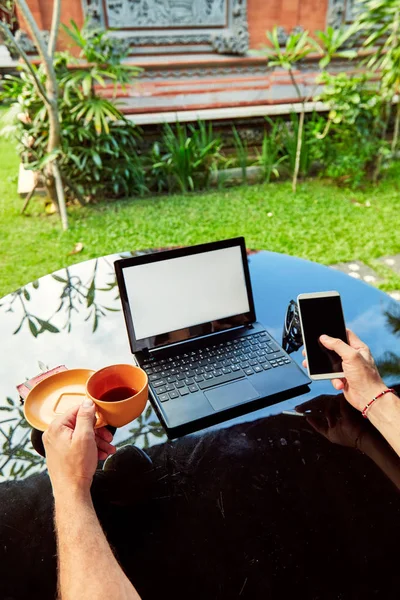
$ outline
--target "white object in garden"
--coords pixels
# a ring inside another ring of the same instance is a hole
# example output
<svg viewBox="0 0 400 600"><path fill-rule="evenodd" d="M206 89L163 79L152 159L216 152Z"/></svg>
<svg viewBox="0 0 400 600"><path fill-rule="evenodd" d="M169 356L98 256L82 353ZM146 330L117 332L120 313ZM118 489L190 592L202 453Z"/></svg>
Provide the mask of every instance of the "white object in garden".
<svg viewBox="0 0 400 600"><path fill-rule="evenodd" d="M12 59L8 49L5 45L0 45L0 67L8 66L12 66L16 64L16 61Z"/></svg>
<svg viewBox="0 0 400 600"><path fill-rule="evenodd" d="M22 195L26 195L33 190L36 184L37 178L37 173L31 170L26 170L21 163L19 167L18 188L18 194Z"/></svg>

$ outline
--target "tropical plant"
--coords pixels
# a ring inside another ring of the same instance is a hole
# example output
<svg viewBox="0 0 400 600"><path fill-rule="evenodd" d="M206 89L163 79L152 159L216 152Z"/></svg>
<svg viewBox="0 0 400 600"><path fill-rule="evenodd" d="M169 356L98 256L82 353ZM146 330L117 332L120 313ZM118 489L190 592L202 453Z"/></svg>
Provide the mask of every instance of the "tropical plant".
<svg viewBox="0 0 400 600"><path fill-rule="evenodd" d="M316 33L317 39L313 39L307 30L301 33L293 33L288 36L284 48L279 42L278 28L274 27L271 32L267 32L267 36L270 46L265 47L263 51L267 57L269 66L282 68L288 72L297 96L301 104L301 108L296 129L297 134L295 159L292 165L293 172L292 190L296 192L298 176L301 170L301 156L303 144L306 104L314 95L316 88L312 89L307 95L303 92L296 78L295 70L300 62L314 51L320 55L319 68L325 70L334 57L347 58L353 58L357 53L353 50L340 50L354 33L354 27L346 29L341 28L336 30L329 26L326 31Z"/></svg>
<svg viewBox="0 0 400 600"><path fill-rule="evenodd" d="M283 123L281 134L283 151L287 158L290 170L292 174L297 165L298 170L298 174L304 177L308 175L314 162L319 159L318 147L320 143L314 133L316 129L320 131L322 118L315 112L305 122L301 134L301 146L302 150L299 158L298 151L299 127L299 119L295 113L291 113L289 120Z"/></svg>
<svg viewBox="0 0 400 600"><path fill-rule="evenodd" d="M284 153L282 132L284 125L281 120L273 120L266 116L266 120L269 126L269 132L265 131L264 133L261 152L258 151L256 165L260 166L263 170L263 177L265 182L270 183L272 176L279 178L280 174L279 169L280 165L288 159L288 155Z"/></svg>
<svg viewBox="0 0 400 600"><path fill-rule="evenodd" d="M388 154L388 144L383 135L385 124L382 118L382 106L386 103L380 95L376 84L372 83L366 74L356 75L350 75L343 73L332 75L325 73L319 78L324 87L322 92L317 99L325 103L329 108L327 123L322 133L316 132L316 137L321 140L326 139L329 133L328 143L324 145L325 154L324 159L326 166L325 173L329 176L355 186L360 185L369 174L374 180L376 169L376 164Z"/></svg>
<svg viewBox="0 0 400 600"><path fill-rule="evenodd" d="M149 189L159 192L163 192L168 191L169 181L167 170L164 157L166 153L161 141L155 141L148 155L144 157L145 163L147 170L147 180Z"/></svg>
<svg viewBox="0 0 400 600"><path fill-rule="evenodd" d="M106 88L108 80L112 82L115 91L119 85L125 85L140 69L120 64L127 51L120 47L114 48L113 43L104 32L84 27L81 32L73 21L70 28L63 27L81 49L80 57L91 64L88 69L77 65L70 67L74 60L68 53L55 53L54 68L59 89L58 112L62 122L60 146L51 153L48 152L49 123L48 114L38 94L30 73L24 67L20 77L7 76L2 96L13 99L21 118L16 121L16 133L19 141L21 158L26 168L42 172L56 157L63 185L70 195L82 203L100 197L120 196L145 191L144 173L137 155L136 142L139 134L132 122L125 118L113 101L98 94L97 87ZM36 76L40 82L45 79L44 66L40 65L36 70ZM15 113L15 106L10 109Z"/></svg>
<svg viewBox="0 0 400 600"><path fill-rule="evenodd" d="M264 48L264 53L268 59L268 65L272 67L279 67L288 71L289 75L298 98L301 103L301 108L297 130L297 140L295 161L293 167L293 175L292 186L293 192L296 192L298 176L299 175L305 115L305 106L306 100L302 91L296 79L294 71L299 62L318 48L316 43L310 36L308 30L301 33L293 33L287 37L285 46L281 47L278 34L278 28L274 27L272 31L267 33L267 38L271 45Z"/></svg>
<svg viewBox="0 0 400 600"><path fill-rule="evenodd" d="M350 75L346 73L340 73L333 75L324 72L318 80L323 85L323 89L321 93L316 99L321 101L327 105L329 109L326 131L324 135L328 133L330 125L343 123L349 125L357 124L358 128L362 128L363 133L367 133L378 122L380 117L382 100L377 92L376 86L370 83L370 78L367 74L355 75Z"/></svg>
<svg viewBox="0 0 400 600"><path fill-rule="evenodd" d="M152 166L153 173L163 172L168 180L168 188L172 190L177 189L183 192L192 191L196 189L203 189L207 187L211 173L220 155L221 141L219 137L214 134L212 125L199 121L197 126L178 123L173 127L166 123L161 148L157 149L160 160Z"/></svg>
<svg viewBox="0 0 400 600"><path fill-rule="evenodd" d="M249 151L248 144L247 140L242 137L238 132L235 126L232 129L233 139L233 143L235 151L235 161L241 170L242 174L242 179L243 183L247 184L247 169L249 162Z"/></svg>
<svg viewBox="0 0 400 600"><path fill-rule="evenodd" d="M357 51L353 49L343 48L350 40L350 39L357 31L357 26L353 24L352 26L335 28L329 26L323 31L318 31L315 33L318 43L318 51L322 56L319 61L319 67L322 71L327 68L330 63L334 58L353 59L357 57Z"/></svg>
<svg viewBox="0 0 400 600"><path fill-rule="evenodd" d="M366 61L367 67L379 73L382 86L381 90L382 96L386 96L390 106L400 93L400 0L358 0L360 12L356 26L360 28L366 36L363 46L373 52ZM396 149L398 144L400 127L400 103L397 102L394 131L391 148L393 153ZM388 119L391 114L388 110Z"/></svg>
<svg viewBox="0 0 400 600"><path fill-rule="evenodd" d="M0 30L4 36L15 49L24 62L24 69L30 80L30 85L33 86L45 112L48 124L48 134L46 140L46 151L49 158L43 165L44 177L48 193L54 204L60 212L63 228L68 229L68 221L66 209L64 191L58 161L61 145L61 137L58 98L58 88L54 64L55 51L60 22L61 8L61 0L54 0L51 27L48 43L46 44L26 0L15 0L16 5L27 26L29 32L36 47L41 61L42 77L38 76L37 69L29 59L6 23L0 20ZM13 6L9 1L9 9Z"/></svg>

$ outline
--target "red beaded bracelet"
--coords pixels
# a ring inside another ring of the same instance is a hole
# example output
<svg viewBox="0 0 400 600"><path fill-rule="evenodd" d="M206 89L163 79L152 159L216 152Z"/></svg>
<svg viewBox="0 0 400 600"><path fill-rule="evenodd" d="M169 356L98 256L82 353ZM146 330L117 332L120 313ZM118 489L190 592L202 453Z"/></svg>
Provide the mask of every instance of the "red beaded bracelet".
<svg viewBox="0 0 400 600"><path fill-rule="evenodd" d="M375 401L383 396L388 393L392 393L394 394L396 393L395 390L390 388L383 391L371 400L365 407L362 412L362 416L365 418L367 418L367 412L370 407Z"/></svg>

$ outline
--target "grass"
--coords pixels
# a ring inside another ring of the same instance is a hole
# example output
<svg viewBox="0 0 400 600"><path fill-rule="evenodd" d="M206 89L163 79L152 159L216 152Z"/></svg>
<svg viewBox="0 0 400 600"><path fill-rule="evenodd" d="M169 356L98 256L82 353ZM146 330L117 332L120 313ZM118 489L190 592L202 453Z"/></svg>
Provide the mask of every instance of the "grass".
<svg viewBox="0 0 400 600"><path fill-rule="evenodd" d="M327 264L358 259L376 269L387 281L380 286L385 290L400 289L400 278L384 267L374 264L375 258L400 252L400 233L399 189L400 165L395 165L385 181L378 186L359 191L338 188L328 182L317 180L300 183L297 195L293 195L289 182L278 183L203 193L124 200L82 208L69 208L70 230L62 233L57 215L46 216L43 211L43 198L32 199L27 215L20 215L23 200L16 194L18 162L13 143L0 138L0 297L35 279L64 266L102 255L128 250L167 246L192 244L240 235L245 235L248 247L284 253ZM77 242L83 242L84 250L76 255L69 255Z"/></svg>

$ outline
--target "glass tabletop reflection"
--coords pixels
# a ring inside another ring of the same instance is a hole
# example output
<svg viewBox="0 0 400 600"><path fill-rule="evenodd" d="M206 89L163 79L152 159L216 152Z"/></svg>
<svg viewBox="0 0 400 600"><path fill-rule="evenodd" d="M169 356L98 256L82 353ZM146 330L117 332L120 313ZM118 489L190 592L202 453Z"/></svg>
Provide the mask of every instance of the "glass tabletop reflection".
<svg viewBox="0 0 400 600"><path fill-rule="evenodd" d="M400 578L393 570L390 580L378 576L379 567L389 568L400 532L399 506L400 462L382 438L333 389L329 381L313 382L308 393L261 409L170 442L149 403L140 418L115 432L115 442L118 448L131 444L146 449L160 475L144 506L142 523L132 525L132 534L140 537L141 555L115 535L124 567L144 597L157 597L169 584L175 586L175 598L183 598L207 569L209 575L191 595L196 597L234 598L277 597L300 589L303 598L358 598L361 589L366 597L396 597L393 586ZM91 260L60 270L27 285L0 300L0 330L2 350L0 373L0 489L11 481L35 485L35 476L45 470L44 461L33 449L16 386L43 371L60 365L96 370L110 364L132 362L113 264L115 260L135 253L123 253ZM257 319L280 342L287 306L300 293L335 290L341 294L346 322L370 347L387 385L400 385L400 304L379 290L335 270L308 261L264 251L249 251L248 255ZM311 406L319 418L311 422L295 413L300 404L302 414ZM149 579L146 558L150 556L161 577ZM110 517L109 528L129 526L120 522L121 512ZM360 578L356 587L346 582L353 572ZM301 348L291 354L301 366ZM356 446L361 434L366 443L362 451ZM341 571L334 581L329 576L333 567ZM384 546L390 557L376 551ZM375 573L364 573L373 564ZM43 567L53 564L48 556ZM151 547L148 536L158 543ZM181 566L177 575L177 560Z"/></svg>
<svg viewBox="0 0 400 600"><path fill-rule="evenodd" d="M27 285L0 300L0 328L4 358L0 365L0 434L3 438L3 456L0 463L0 478L22 478L44 468L44 461L33 449L30 442L30 427L23 417L22 404L16 389L17 385L43 371L63 364L68 368L84 368L96 370L110 364L132 362L113 264L119 258L143 253L143 252L112 255L80 263L53 273ZM308 261L264 251L248 251L248 257L256 309L257 318L278 341L282 341L282 331L287 306L299 293L336 289L341 293L347 326L354 330L370 346L388 385L399 383L399 341L400 305L382 292L339 272ZM115 441L117 445L134 444L146 448L167 440L167 438L150 404L140 418L116 432ZM322 394L332 394L330 382L314 382L310 393L305 396L274 405L223 423L212 428L217 429L279 413ZM300 365L302 358L299 349L293 356Z"/></svg>

